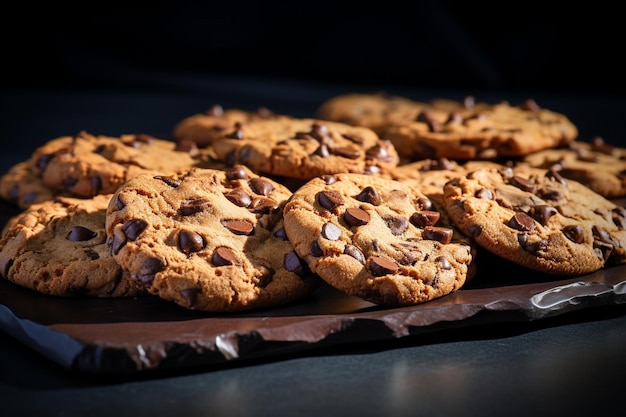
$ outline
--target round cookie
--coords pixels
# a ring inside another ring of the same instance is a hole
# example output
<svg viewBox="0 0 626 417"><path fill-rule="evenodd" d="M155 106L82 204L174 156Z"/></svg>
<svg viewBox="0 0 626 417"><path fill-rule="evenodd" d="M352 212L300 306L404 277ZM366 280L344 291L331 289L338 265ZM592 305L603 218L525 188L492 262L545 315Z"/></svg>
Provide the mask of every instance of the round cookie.
<svg viewBox="0 0 626 417"><path fill-rule="evenodd" d="M545 169L552 168L556 169L563 177L580 182L606 198L616 198L626 196L626 149L608 144L601 137L596 137L590 142L574 141L569 143L567 147L539 151L525 156L523 160L531 166Z"/></svg>
<svg viewBox="0 0 626 417"><path fill-rule="evenodd" d="M472 248L467 240L457 241L452 229L439 222L440 214L424 194L395 180L358 174L343 173L312 179L295 192L285 206L284 215L285 230L298 255L306 261L311 270L332 286L348 294L360 297L375 304L387 306L413 305L446 295L460 288L466 281L468 269L472 261Z"/></svg>
<svg viewBox="0 0 626 417"><path fill-rule="evenodd" d="M293 119L286 120L268 120L246 125L239 125L219 139L213 142L212 148L219 158L229 163L243 164L262 174L307 180L322 175L343 172L378 174L391 170L398 164L399 158L391 143L381 140L375 132L368 128L315 119Z"/></svg>
<svg viewBox="0 0 626 417"><path fill-rule="evenodd" d="M462 103L449 100L435 100L423 107L411 122L392 124L380 136L392 142L400 156L412 160L431 158L446 158L460 160L510 158L520 157L540 150L562 146L576 139L579 130L565 115L540 107L532 100L528 100L518 106L513 106L506 102L491 104L481 102L475 103L472 97L467 97Z"/></svg>
<svg viewBox="0 0 626 417"><path fill-rule="evenodd" d="M412 121L425 104L405 97L381 93L349 93L331 97L320 105L317 109L315 115L320 119L339 122L357 126L362 126L370 128L380 134L389 124Z"/></svg>
<svg viewBox="0 0 626 417"><path fill-rule="evenodd" d="M28 161L23 161L12 166L5 174L0 177L0 198L15 205L23 210L34 204L52 200L58 195L62 194L61 190L54 189L44 184L42 180Z"/></svg>
<svg viewBox="0 0 626 417"><path fill-rule="evenodd" d="M142 172L175 172L188 169L195 166L204 166L206 162L193 143L177 143L143 134L131 134L118 137L94 136L83 131L75 136L66 136L53 139L36 149L30 159L31 164L46 186L80 197L90 197L100 194L111 194L125 181Z"/></svg>
<svg viewBox="0 0 626 417"><path fill-rule="evenodd" d="M196 143L198 147L203 148L210 146L213 141L221 137L227 129L231 131L237 123L242 124L254 123L255 121L272 119L277 120L281 120L290 117L285 115L276 114L264 107L260 108L255 111L249 111L241 109L233 108L225 110L221 105L214 105L205 112L192 115L181 120L174 126L173 133L173 137L177 142L190 141Z"/></svg>
<svg viewBox="0 0 626 417"><path fill-rule="evenodd" d="M183 174L171 176L138 175L119 188L111 200L107 214L106 227L111 253L142 289L189 309L217 312L233 312L280 305L302 298L311 293L320 281L306 267L293 250L283 231L282 220L282 207L292 193L285 187L269 179L255 174L245 166L236 166L226 171L195 168Z"/></svg>
<svg viewBox="0 0 626 417"><path fill-rule="evenodd" d="M444 200L447 213L458 228L485 249L507 260L544 273L558 275L575 275L593 272L609 264L624 263L626 210L594 192L580 183L564 179L555 171L536 169L522 166L508 169L479 169L446 183L444 187Z"/></svg>
<svg viewBox="0 0 626 417"><path fill-rule="evenodd" d="M105 230L105 215L111 195L100 195L90 199L78 199L58 196L55 200L34 204L9 220L4 228L0 242L0 272L3 277L16 284L44 294L58 296L129 297L145 293L134 285L134 283L110 255Z"/></svg>

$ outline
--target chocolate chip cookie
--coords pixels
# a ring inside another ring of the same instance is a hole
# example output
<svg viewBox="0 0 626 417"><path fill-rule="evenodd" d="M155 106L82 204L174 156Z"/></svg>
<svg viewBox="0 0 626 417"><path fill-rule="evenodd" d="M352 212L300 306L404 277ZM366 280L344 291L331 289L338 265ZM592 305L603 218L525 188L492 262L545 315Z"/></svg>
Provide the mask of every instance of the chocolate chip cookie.
<svg viewBox="0 0 626 417"><path fill-rule="evenodd" d="M174 126L173 133L173 137L176 142L181 142L190 141L197 144L198 147L202 148L210 146L212 142L223 135L226 130L232 131L236 124L246 124L261 120L282 120L290 116L275 113L265 107L261 107L255 111L251 111L235 108L224 109L221 105L217 104L208 109L206 112L192 115L181 120Z"/></svg>
<svg viewBox="0 0 626 417"><path fill-rule="evenodd" d="M460 160L511 158L521 157L536 151L562 146L576 139L578 135L578 129L565 115L538 106L535 101L530 99L519 105L511 105L507 102L492 104L474 101L473 97L467 97L461 102L442 99L434 100L420 110L411 122L391 124L380 136L393 143L399 155L410 160L445 158Z"/></svg>
<svg viewBox="0 0 626 417"><path fill-rule="evenodd" d="M339 122L357 126L362 126L370 128L380 134L389 124L412 121L425 104L405 97L378 92L373 93L349 93L331 97L320 105L316 110L316 117L320 119Z"/></svg>
<svg viewBox="0 0 626 417"><path fill-rule="evenodd" d="M580 183L565 179L556 171L522 167L509 169L479 169L444 184L444 200L447 213L458 228L485 249L505 259L540 272L557 275L573 275L589 273L608 265L624 262L626 210L601 196Z"/></svg>
<svg viewBox="0 0 626 417"><path fill-rule="evenodd" d="M194 168L186 173L164 176L144 174L136 176L120 187L111 200L107 214L106 227L111 254L139 286L150 293L189 309L217 312L232 312L281 305L304 297L312 292L320 281L310 271L294 251L284 232L282 217L284 203L292 194L287 188L242 166L236 166L228 170L218 170Z"/></svg>
<svg viewBox="0 0 626 417"><path fill-rule="evenodd" d="M111 194L125 181L142 172L176 172L196 166L205 166L206 162L193 143L187 142L177 144L171 141L155 138L149 135L139 134L123 135L119 137L95 136L83 131L74 136L65 136L53 139L36 149L29 161L46 186L80 197L90 197L100 194Z"/></svg>
<svg viewBox="0 0 626 417"><path fill-rule="evenodd" d="M134 283L110 255L105 230L105 215L111 195L100 195L90 199L80 199L64 197L58 197L54 200L31 205L25 210L9 220L3 231L0 241L0 272L3 277L14 283L47 295L62 296L125 297L145 294Z"/></svg>
<svg viewBox="0 0 626 417"><path fill-rule="evenodd" d="M51 188L44 183L31 164L27 160L16 164L10 168L5 174L0 177L0 198L22 209L27 208L34 204L52 200L58 195L63 194L60 190Z"/></svg>
<svg viewBox="0 0 626 417"><path fill-rule="evenodd" d="M360 174L342 173L312 179L296 191L284 207L284 223L286 234L299 256L305 260L313 272L337 289L379 305L390 306L413 305L446 295L460 288L465 282L472 259L472 247L466 240L456 240L452 228L440 223L441 213L436 210L429 198L417 190L391 179Z"/></svg>
<svg viewBox="0 0 626 417"><path fill-rule="evenodd" d="M381 140L375 132L368 128L314 119L292 119L286 120L267 120L245 125L238 125L221 138L214 141L212 147L218 158L230 164L236 163L246 165L256 172L266 175L307 180L321 175L345 172L370 174L374 175L388 171L398 165L399 157L390 142Z"/></svg>
<svg viewBox="0 0 626 417"><path fill-rule="evenodd" d="M568 146L555 149L548 149L530 154L524 157L524 161L531 166L546 169L550 168L558 170L562 176L579 182L587 186L599 194L607 198L616 198L626 196L626 149L606 143L601 137L594 137L591 142L576 141L570 142Z"/></svg>

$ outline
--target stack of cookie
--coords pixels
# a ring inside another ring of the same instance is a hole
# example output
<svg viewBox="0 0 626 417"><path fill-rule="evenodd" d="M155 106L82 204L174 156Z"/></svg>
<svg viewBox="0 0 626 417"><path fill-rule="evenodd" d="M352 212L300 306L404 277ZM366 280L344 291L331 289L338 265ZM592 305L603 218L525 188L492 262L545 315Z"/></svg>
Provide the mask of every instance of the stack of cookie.
<svg viewBox="0 0 626 417"><path fill-rule="evenodd" d="M564 115L541 108L531 99L521 105L476 103L470 96L461 102L442 100L423 102L381 94L346 94L321 104L313 118L297 118L263 109L253 112L214 106L205 113L191 115L173 126L173 141L144 135L96 136L86 133L54 139L34 151L30 159L17 164L0 178L0 197L22 210L5 225L0 241L0 274L11 282L49 295L113 297L154 295L195 311L230 312L273 307L303 299L324 282L341 291L381 306L405 306L424 302L455 292L470 279L481 279L474 260L483 249L513 264L556 276L585 274L626 261L626 210L609 198L623 197L622 187L607 185L608 181L594 182L585 169L598 160L606 167L601 173L621 178L623 151L598 140L588 144L577 141L578 130Z"/></svg>

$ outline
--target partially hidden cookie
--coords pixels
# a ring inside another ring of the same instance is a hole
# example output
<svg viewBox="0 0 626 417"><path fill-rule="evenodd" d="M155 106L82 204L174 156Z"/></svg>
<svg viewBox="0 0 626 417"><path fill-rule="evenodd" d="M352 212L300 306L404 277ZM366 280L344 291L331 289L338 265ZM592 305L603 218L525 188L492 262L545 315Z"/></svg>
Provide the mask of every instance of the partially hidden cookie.
<svg viewBox="0 0 626 417"><path fill-rule="evenodd" d="M399 158L391 143L381 140L375 132L368 128L315 119L299 119L293 118L288 120L273 120L259 121L252 124L240 125L229 131L221 138L214 141L212 147L218 158L230 164L244 164L260 174L307 180L322 175L342 172L361 173L376 175L390 170L398 164Z"/></svg>
<svg viewBox="0 0 626 417"><path fill-rule="evenodd" d="M275 113L264 107L259 108L255 111L251 111L237 108L229 108L225 109L220 105L214 105L204 112L191 115L181 120L174 126L173 133L173 137L176 142L192 141L202 148L210 146L214 140L218 139L227 131L232 131L236 124L246 124L261 120L282 120L290 116Z"/></svg>
<svg viewBox="0 0 626 417"><path fill-rule="evenodd" d="M362 126L370 128L380 134L390 124L412 121L416 115L426 104L409 98L382 92L372 93L353 93L343 94L331 97L325 101L316 109L315 116L320 119L339 122L357 126Z"/></svg>
<svg viewBox="0 0 626 417"><path fill-rule="evenodd" d="M578 135L578 128L563 114L540 107L535 101L530 99L519 105L512 105L507 102L492 104L474 101L471 96L460 102L442 99L434 100L420 110L411 122L392 124L380 136L392 142L400 156L411 160L445 158L460 160L510 158L517 158L540 150L562 146L576 139Z"/></svg>
<svg viewBox="0 0 626 417"><path fill-rule="evenodd" d="M626 149L606 143L601 137L595 137L591 142L575 141L571 142L565 147L543 150L525 156L523 160L531 166L546 169L554 168L564 177L580 182L606 198L616 198L626 196Z"/></svg>
<svg viewBox="0 0 626 417"><path fill-rule="evenodd" d="M80 199L64 197L58 197L54 200L33 204L10 220L4 228L0 242L0 271L3 277L16 284L47 295L60 296L128 297L144 294L134 283L110 255L105 230L105 217L110 195L100 195L90 199Z"/></svg>
<svg viewBox="0 0 626 417"><path fill-rule="evenodd" d="M467 240L456 240L452 228L440 224L440 214L428 198L418 190L391 179L357 174L345 173L314 178L297 190L285 206L284 217L285 230L298 255L306 261L311 270L332 286L348 294L383 306L404 306L425 302L448 294L460 288L466 281L469 266L472 262L472 249Z"/></svg>
<svg viewBox="0 0 626 417"><path fill-rule="evenodd" d="M60 190L52 188L46 185L30 163L27 160L16 164L9 168L7 172L0 177L0 198L22 209L27 208L34 204L52 200L58 195L63 194Z"/></svg>
<svg viewBox="0 0 626 417"><path fill-rule="evenodd" d="M523 166L518 168L500 169L491 168L474 170L459 178L447 182L444 186L444 200L447 213L458 228L488 251L519 265L548 274L559 275L574 275L590 273L608 265L624 262L626 210L601 196L580 183L562 178L557 171L536 169Z"/></svg>
<svg viewBox="0 0 626 417"><path fill-rule="evenodd" d="M233 312L280 305L305 297L312 292L320 281L312 274L294 251L285 235L282 223L282 212L285 201L291 196L291 192L279 183L255 174L245 166L236 166L226 171L195 168L183 174L166 176L138 175L119 188L112 199L107 213L106 228L112 255L141 287L150 293L189 309L216 312Z"/></svg>
<svg viewBox="0 0 626 417"><path fill-rule="evenodd" d="M143 134L131 134L114 137L90 134L83 131L74 136L65 136L52 139L36 149L30 159L33 168L47 186L79 197L90 197L100 194L111 194L125 181L142 172L176 172L198 166L205 167L207 162L194 144L189 142L177 143Z"/></svg>

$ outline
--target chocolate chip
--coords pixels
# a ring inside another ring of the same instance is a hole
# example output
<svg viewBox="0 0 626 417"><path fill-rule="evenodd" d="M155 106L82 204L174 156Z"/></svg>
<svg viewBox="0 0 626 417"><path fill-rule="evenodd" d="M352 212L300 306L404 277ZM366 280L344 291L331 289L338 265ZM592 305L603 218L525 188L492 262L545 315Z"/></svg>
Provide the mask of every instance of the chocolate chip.
<svg viewBox="0 0 626 417"><path fill-rule="evenodd" d="M237 188L228 192L225 196L228 200L234 204L239 207L247 207L251 205L252 200L248 194L241 188Z"/></svg>
<svg viewBox="0 0 626 417"><path fill-rule="evenodd" d="M416 226L422 228L426 226L432 226L436 224L440 219L441 213L437 211L426 210L422 210L412 214L410 221Z"/></svg>
<svg viewBox="0 0 626 417"><path fill-rule="evenodd" d="M366 150L366 159L373 159L387 162L391 162L393 158L389 153L386 148L380 145L376 145Z"/></svg>
<svg viewBox="0 0 626 417"><path fill-rule="evenodd" d="M206 210L210 208L210 202L201 198L194 198L187 200L183 201L180 206L178 211L180 215L185 216L189 216Z"/></svg>
<svg viewBox="0 0 626 417"><path fill-rule="evenodd" d="M262 178L257 177L250 180L248 183L253 192L259 195L267 196L271 194L274 190L274 186L269 180Z"/></svg>
<svg viewBox="0 0 626 417"><path fill-rule="evenodd" d="M281 227L282 228L280 228L274 232L274 236L278 239L283 241L287 241L288 239L287 235L286 234L285 229Z"/></svg>
<svg viewBox="0 0 626 417"><path fill-rule="evenodd" d="M405 218L399 217L387 217L383 219L393 235L397 236L402 234L408 228L409 222Z"/></svg>
<svg viewBox="0 0 626 417"><path fill-rule="evenodd" d="M91 248L84 248L83 251L86 256L91 260L96 260L100 258L99 254L93 249Z"/></svg>
<svg viewBox="0 0 626 417"><path fill-rule="evenodd" d="M322 190L317 195L317 200L320 205L328 210L332 210L339 205L343 204L343 197L337 191L331 190Z"/></svg>
<svg viewBox="0 0 626 417"><path fill-rule="evenodd" d="M549 179L553 180L564 186L568 185L567 184L566 180L559 174L558 170L554 167L552 167L546 172L545 177Z"/></svg>
<svg viewBox="0 0 626 417"><path fill-rule="evenodd" d="M275 271L269 267L267 271L266 271L261 275L257 277L256 277L258 281L256 285L260 288L264 288L272 282Z"/></svg>
<svg viewBox="0 0 626 417"><path fill-rule="evenodd" d="M378 256L372 256L369 260L369 269L371 273L375 276L381 276L394 273L399 269L398 265L394 262L382 257Z"/></svg>
<svg viewBox="0 0 626 417"><path fill-rule="evenodd" d="M359 208L347 208L344 214L344 219L348 225L353 226L360 226L366 224L370 221L370 215L365 211Z"/></svg>
<svg viewBox="0 0 626 417"><path fill-rule="evenodd" d="M66 239L73 241L86 241L95 238L97 235L97 233L85 227L81 226L74 226L67 232Z"/></svg>
<svg viewBox="0 0 626 417"><path fill-rule="evenodd" d="M423 237L424 239L437 241L443 244L447 244L451 242L452 237L453 233L452 229L443 227L429 226L424 227Z"/></svg>
<svg viewBox="0 0 626 417"><path fill-rule="evenodd" d="M121 194L118 194L116 197L116 207L120 210L124 209L126 207L126 203L123 200L123 198Z"/></svg>
<svg viewBox="0 0 626 417"><path fill-rule="evenodd" d="M260 197L258 198L254 198L251 203L248 209L254 213L261 214L266 214L276 212L281 209L278 202L273 199L269 198Z"/></svg>
<svg viewBox="0 0 626 417"><path fill-rule="evenodd" d="M336 177L330 174L325 174L319 177L328 185L334 184L337 181Z"/></svg>
<svg viewBox="0 0 626 417"><path fill-rule="evenodd" d="M322 249L317 241L313 241L310 245L309 250L310 254L315 257L320 257L324 255L323 249Z"/></svg>
<svg viewBox="0 0 626 417"><path fill-rule="evenodd" d="M365 257L361 250L354 246L349 244L347 244L344 249L344 253L352 257L358 261L360 263L364 265L366 261Z"/></svg>
<svg viewBox="0 0 626 417"><path fill-rule="evenodd" d="M432 201L429 199L425 197L419 197L416 202L419 209L420 210L430 210L432 207Z"/></svg>
<svg viewBox="0 0 626 417"><path fill-rule="evenodd" d="M463 122L463 116L458 112L454 111L449 114L444 124L448 125L454 123L458 124L462 124Z"/></svg>
<svg viewBox="0 0 626 417"><path fill-rule="evenodd" d="M356 135L352 134L344 133L340 135L350 141L356 144L361 145L364 143L364 140L360 137Z"/></svg>
<svg viewBox="0 0 626 417"><path fill-rule="evenodd" d="M536 189L536 184L529 180L525 178L518 175L515 175L509 179L509 184L510 184L522 190L527 192L534 193Z"/></svg>
<svg viewBox="0 0 626 417"><path fill-rule="evenodd" d="M548 222L549 218L556 214L557 214L557 210L553 207L548 205L538 205L531 208L530 211L531 216L541 224L545 226Z"/></svg>
<svg viewBox="0 0 626 417"><path fill-rule="evenodd" d="M475 224L473 224L468 227L468 232L471 237L475 238L479 236L482 232L483 229L482 226Z"/></svg>
<svg viewBox="0 0 626 417"><path fill-rule="evenodd" d="M452 267L451 263L450 262L446 257L442 256L437 256L434 261L440 265L442 269L447 270L451 269Z"/></svg>
<svg viewBox="0 0 626 417"><path fill-rule="evenodd" d="M232 220L222 220L221 224L234 234L239 235L249 235L253 234L254 230L254 225L250 221L246 220L239 220L236 219Z"/></svg>
<svg viewBox="0 0 626 417"><path fill-rule="evenodd" d="M147 134L136 134L135 137L135 141L146 144L151 144L154 142L155 138L155 137L152 136Z"/></svg>
<svg viewBox="0 0 626 417"><path fill-rule="evenodd" d="M303 267L302 262L300 258L294 251L291 251L286 254L284 261L284 264L287 271L292 272L299 274L303 272Z"/></svg>
<svg viewBox="0 0 626 417"><path fill-rule="evenodd" d="M226 170L226 178L231 181L236 180L243 179L247 179L248 177L247 173L243 165L236 165Z"/></svg>
<svg viewBox="0 0 626 417"><path fill-rule="evenodd" d="M323 237L327 239L332 241L337 240L341 237L341 229L333 223L328 222L323 225L321 233Z"/></svg>
<svg viewBox="0 0 626 417"><path fill-rule="evenodd" d="M325 144L320 144L318 148L315 150L313 154L319 156L323 158L327 158L330 154L330 152L327 145Z"/></svg>
<svg viewBox="0 0 626 417"><path fill-rule="evenodd" d="M181 230L178 234L178 247L184 254L188 256L192 253L198 252L202 250L205 246L205 241L203 237L198 233L193 231L185 230Z"/></svg>
<svg viewBox="0 0 626 417"><path fill-rule="evenodd" d="M514 216L509 220L508 225L512 228L521 231L530 231L535 228L535 224L534 220L530 216L523 212L516 212Z"/></svg>
<svg viewBox="0 0 626 417"><path fill-rule="evenodd" d="M417 116L415 120L418 122L426 123L428 126L430 132L437 132L441 130L440 122L434 117L433 113L427 110L422 110Z"/></svg>
<svg viewBox="0 0 626 417"><path fill-rule="evenodd" d="M376 190L376 189L371 186L367 186L361 190L361 192L355 197L359 201L369 203L375 206L380 206L381 200L380 196Z"/></svg>
<svg viewBox="0 0 626 417"><path fill-rule="evenodd" d="M150 285L154 279L156 274L161 271L165 269L166 265L162 259L158 258L148 258L142 265L139 270L136 274L132 274L131 276L136 282L142 286Z"/></svg>
<svg viewBox="0 0 626 417"><path fill-rule="evenodd" d="M122 231L127 238L134 241L146 228L148 226L148 222L142 219L133 219L124 223L122 227Z"/></svg>
<svg viewBox="0 0 626 417"><path fill-rule="evenodd" d="M194 306L196 302L198 294L202 291L201 290L197 288L188 288L180 291L181 296L185 299L188 308L190 308Z"/></svg>
<svg viewBox="0 0 626 417"><path fill-rule="evenodd" d="M626 209L622 207L617 207L612 210L612 219L614 224L620 228L622 228L626 227Z"/></svg>
<svg viewBox="0 0 626 417"><path fill-rule="evenodd" d="M113 235L115 236L109 237L107 239L107 245L109 248L109 250L112 255L116 255L123 247L127 242L127 238L119 236L117 233Z"/></svg>
<svg viewBox="0 0 626 417"><path fill-rule="evenodd" d="M343 146L345 147L335 147L331 149L331 152L336 155L346 158L351 159L356 159L360 157L362 153L358 150L351 147Z"/></svg>
<svg viewBox="0 0 626 417"><path fill-rule="evenodd" d="M240 261L238 260L236 255L233 250L225 246L221 246L216 248L212 256L212 263L216 266L239 265Z"/></svg>
<svg viewBox="0 0 626 417"><path fill-rule="evenodd" d="M545 200L555 201L559 200L563 198L563 193L559 190L546 188L542 188L537 191L537 195Z"/></svg>
<svg viewBox="0 0 626 417"><path fill-rule="evenodd" d="M74 178L75 177L67 176L69 177L65 177L62 181L62 185L64 189L69 190L75 186L78 182L78 179Z"/></svg>
<svg viewBox="0 0 626 417"><path fill-rule="evenodd" d="M236 124L235 122L235 130L224 136L227 138L240 140L244 138L242 127L241 123L237 122Z"/></svg>
<svg viewBox="0 0 626 417"><path fill-rule="evenodd" d="M55 153L51 153L49 154L45 154L40 156L36 162L36 166L40 173L43 173L46 169L49 164L49 163L56 155Z"/></svg>
<svg viewBox="0 0 626 417"><path fill-rule="evenodd" d="M481 199L493 200L493 194L491 190L485 188L481 188L475 192L475 197Z"/></svg>
<svg viewBox="0 0 626 417"><path fill-rule="evenodd" d="M561 231L568 239L575 243L579 244L584 242L584 235L582 227L579 225L570 225L564 227Z"/></svg>
<svg viewBox="0 0 626 417"><path fill-rule="evenodd" d="M103 186L101 177L99 175L95 175L91 177L92 195L96 195L100 194L101 190L102 190Z"/></svg>
<svg viewBox="0 0 626 417"><path fill-rule="evenodd" d="M541 239L538 241L531 243L528 240L528 234L523 233L518 235L518 242L522 248L524 248L528 252L535 255L546 251L548 247L548 241L545 239Z"/></svg>
<svg viewBox="0 0 626 417"><path fill-rule="evenodd" d="M14 261L11 257L10 259L6 260L2 268L2 275L4 278L8 278L10 269L14 263Z"/></svg>
<svg viewBox="0 0 626 417"><path fill-rule="evenodd" d="M23 202L27 205L33 203L39 196L39 194L38 193L33 191L34 192L29 192L24 195L23 198Z"/></svg>
<svg viewBox="0 0 626 417"><path fill-rule="evenodd" d="M162 181L169 186L173 188L177 188L182 182L182 180L180 179L176 179L171 177L158 175L160 176L155 176L154 179L160 180Z"/></svg>

